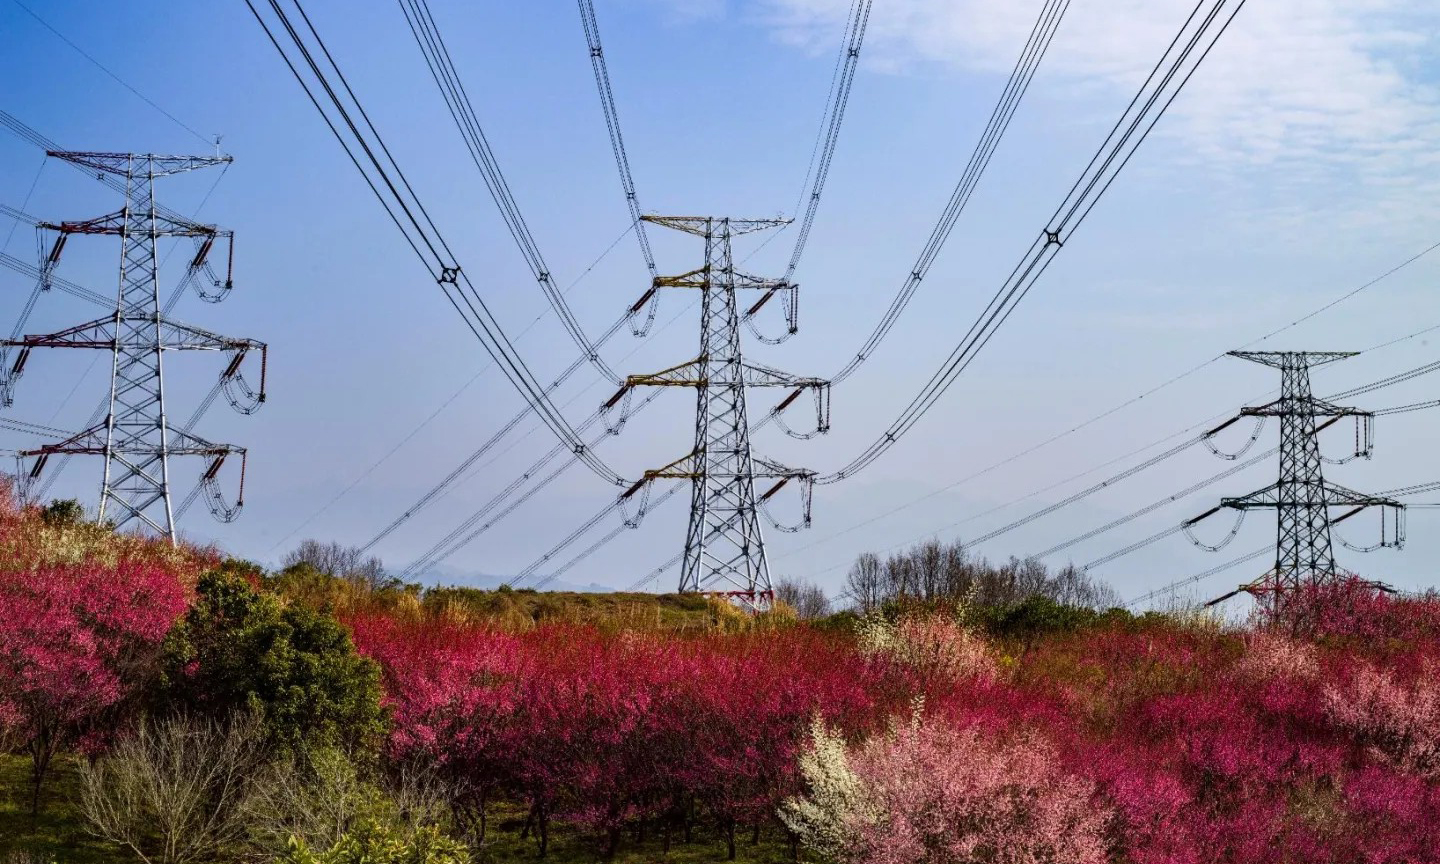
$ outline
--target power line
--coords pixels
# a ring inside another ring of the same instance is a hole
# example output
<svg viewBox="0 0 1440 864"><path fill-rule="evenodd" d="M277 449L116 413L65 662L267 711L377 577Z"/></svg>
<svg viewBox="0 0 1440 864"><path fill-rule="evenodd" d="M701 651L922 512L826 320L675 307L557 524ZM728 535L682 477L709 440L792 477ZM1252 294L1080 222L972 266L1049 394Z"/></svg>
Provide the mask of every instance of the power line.
<svg viewBox="0 0 1440 864"><path fill-rule="evenodd" d="M399 0L410 30L445 101L448 110L510 233L547 300L570 336L591 364L611 383L618 386L624 379L598 355L599 345L588 337L578 318L569 307L558 288L480 123L472 102L456 69L447 46L426 0Z"/></svg>
<svg viewBox="0 0 1440 864"><path fill-rule="evenodd" d="M461 481L465 471L473 466L496 446L502 439L516 428L530 412L529 407L523 408L494 435L464 459L460 464L370 540L361 548L368 550L449 491L456 483ZM552 389L557 387L585 362L582 356L576 359L551 385ZM693 301L660 326L662 330L668 327L698 301ZM593 388L594 382L572 397L561 407L567 407ZM491 464L510 448L503 452L474 470L481 470ZM538 463L525 473L533 474L545 466ZM618 330L624 323L623 317L615 322L613 329ZM643 346L638 346L630 351L624 359L628 359ZM598 411L590 419L589 423L606 412ZM446 555L458 551L458 546Z"/></svg>
<svg viewBox="0 0 1440 864"><path fill-rule="evenodd" d="M638 527L638 521L626 518L610 532L555 569L534 585L536 589L543 589L599 549L611 542L623 532ZM608 515L614 507L608 507L567 538L523 571L525 579L540 566L600 521L603 516ZM676 483L671 486L657 498L648 503L648 510L652 511L661 506L683 488L683 484ZM678 555L673 561L678 562L680 559Z"/></svg>
<svg viewBox="0 0 1440 864"><path fill-rule="evenodd" d="M41 17L30 8L19 0L12 0L13 3L95 66L126 89L167 118L208 146L215 146L215 140L204 136L169 112L124 80Z"/></svg>
<svg viewBox="0 0 1440 864"><path fill-rule="evenodd" d="M854 476L886 452L933 407L1010 316L1121 172L1244 6L1243 0L1200 0L1183 26L1040 235L949 356L900 416L869 446L844 467L816 479L820 483L833 483Z"/></svg>
<svg viewBox="0 0 1440 864"><path fill-rule="evenodd" d="M824 142L819 151L818 160L813 160L813 179L804 215L800 220L797 237L783 281L790 281L799 265L811 232L837 147L872 7L872 0L858 0L853 5L842 46L838 75L833 83L833 97L825 126Z"/></svg>
<svg viewBox="0 0 1440 864"><path fill-rule="evenodd" d="M993 155L1050 44L1068 5L1068 0L1047 0L961 177L919 261L893 301L890 310L855 359L840 371L843 378L859 367L892 328L948 236ZM812 221L834 152L871 5L857 1L851 7L822 122L797 209L804 200L805 189L811 189L806 221ZM757 337L772 344L782 339L768 339L758 332L750 319L778 288L768 292L742 316ZM785 427L781 417L786 401L751 428L752 433L775 420L791 436L804 438ZM792 273L804 248L803 236L791 258ZM794 298L786 315L794 330ZM760 248L772 241L780 232L774 232ZM816 172L817 160L823 166Z"/></svg>
<svg viewBox="0 0 1440 864"><path fill-rule="evenodd" d="M48 155L42 157L39 167L21 204L18 212L23 211L28 205L49 160ZM5 242L0 248L0 255L7 252L16 230L19 226L21 219L16 218L7 234ZM0 206L8 215L13 215L12 208Z"/></svg>
<svg viewBox="0 0 1440 864"><path fill-rule="evenodd" d="M1397 406L1372 412L1376 416L1381 416L1404 413L1408 413L1438 407L1440 407L1440 400L1425 401L1427 402L1414 403L1406 405Z"/></svg>
<svg viewBox="0 0 1440 864"><path fill-rule="evenodd" d="M1165 585L1138 596L1127 602L1125 608L1133 608L1139 604L1163 595L1172 593L1180 588L1197 583L1246 562L1257 559L1274 552L1274 545L1266 545L1189 577ZM1401 498L1440 490L1440 481L1388 490L1379 494L1384 496ZM1409 504L1406 509L1431 509L1440 506L1431 504ZM1177 528L1169 530L1171 534L1176 533L1181 529Z"/></svg>
<svg viewBox="0 0 1440 864"><path fill-rule="evenodd" d="M1256 465L1279 452L1277 447L1271 449L1206 479L1160 499L1131 513L1042 551L1025 557L1037 559L1041 559L1065 550L1149 514Z"/></svg>
<svg viewBox="0 0 1440 864"><path fill-rule="evenodd" d="M799 285L792 281L807 246L834 157L853 85L872 7L872 0L854 0L851 5L821 122L796 209L797 214L803 211L785 275L742 314L741 319L755 338L766 344L779 345L798 332L798 301ZM755 316L778 292L781 296L786 328L779 337L769 337L762 333L754 320ZM779 235L778 230L762 244L761 249ZM789 228L793 222L783 225L781 230Z"/></svg>
<svg viewBox="0 0 1440 864"><path fill-rule="evenodd" d="M452 394L384 454L318 509L294 526L291 531L272 544L266 552L272 551L294 536L344 498L375 471L390 459L406 444L422 431L472 386L492 367L493 363L486 363ZM599 264L605 260L631 230L627 228L564 290L567 294L578 286ZM547 307L521 330L516 338L523 339L551 310ZM528 406L520 411L520 418L531 413ZM372 546L382 538L377 537L368 545ZM580 363L571 368L579 369ZM413 506L407 514L414 511Z"/></svg>
<svg viewBox="0 0 1440 864"><path fill-rule="evenodd" d="M1046 0L1019 57L952 193L926 243L880 321L853 357L832 376L834 383L844 381L871 357L895 325L934 264L983 176L1044 58L1069 6L1069 0Z"/></svg>
<svg viewBox="0 0 1440 864"><path fill-rule="evenodd" d="M1251 347L1313 318L1357 295L1428 255L1440 247L1440 242L1437 242L1365 283L1338 297L1326 304L1275 330L1245 345L1241 346L1241 350Z"/></svg>
<svg viewBox="0 0 1440 864"><path fill-rule="evenodd" d="M1062 440L1152 396L1209 367L1228 355L1222 352L1209 359L1197 364L1149 389L1083 421L946 486L928 493L779 556L786 557L802 552L901 512L995 471ZM1301 324L1374 286L1440 248L1440 243L1436 243L1316 310L1244 344L1240 348L1252 347ZM1371 353L1440 329L1440 325L1434 325L1364 348L1361 353ZM1439 361L1401 374L1392 381L1387 378L1386 386L1421 375L1440 367ZM1350 398L1368 390L1340 392L1334 398ZM1025 499L1019 499L984 512L981 517ZM1162 440L1119 458L1123 459L1163 442ZM1223 415L1217 416L1189 428L1193 429L1220 419Z"/></svg>
<svg viewBox="0 0 1440 864"><path fill-rule="evenodd" d="M318 97L253 0L245 3L338 142L420 261L467 326L517 390L561 441L571 447L590 470L611 484L624 485L625 479L587 449L578 434L545 394L426 211L305 12L302 3L291 1L326 62L324 70L278 0L268 0L268 6L300 58L354 142L347 138ZM343 98L329 79L332 72L347 95Z"/></svg>
<svg viewBox="0 0 1440 864"><path fill-rule="evenodd" d="M1154 467L1205 440L1208 433L1192 437L1145 461L1109 477L1055 503L972 540L972 544L977 545L1031 523L1112 486L1123 480L1149 468ZM890 546L881 551L889 551L918 542L922 537L954 529L961 524L1008 507L1084 476L1095 473L1097 467L1040 490L1034 492L947 526ZM1349 398L1348 394L1356 392L1371 392L1427 374L1440 369L1440 362L1428 364L1328 397L1330 399ZM1175 527L1146 539L1102 559L1088 563L1082 569L1088 569L1108 562L1179 532L1181 528ZM1221 414L1133 451L1098 467L1104 467L1117 462L1202 426L1208 426L1228 414ZM847 562L833 565L811 573L808 579L847 566ZM1145 513L1132 513L1124 521ZM1061 546L1067 548L1074 543L1068 541ZM846 532L838 532L829 539Z"/></svg>
<svg viewBox="0 0 1440 864"><path fill-rule="evenodd" d="M31 423L7 417L0 417L0 425L13 431L17 431L50 438L67 438L71 436L71 432L51 426Z"/></svg>
<svg viewBox="0 0 1440 864"><path fill-rule="evenodd" d="M536 474L564 452L562 445L557 445L528 470L494 496L490 500L405 569L402 576L417 574L442 562L496 524L545 488L573 465L573 460L567 460L517 499L511 502L489 521L475 528L476 523L489 514ZM616 425L622 425L658 397L660 391L654 391L633 408L623 409ZM618 434L619 428L611 427L600 431L588 444L592 447L596 446L608 436ZM582 431L604 417L598 414L582 427Z"/></svg>
<svg viewBox="0 0 1440 864"><path fill-rule="evenodd" d="M1262 547L1196 574L1134 598L1125 604L1126 608L1133 608L1139 604L1174 591L1179 588L1198 583L1213 576L1244 563L1261 557L1273 551L1273 547L1269 546Z"/></svg>
<svg viewBox="0 0 1440 864"><path fill-rule="evenodd" d="M611 145L628 211L646 267L652 281L659 276L650 245L646 226L641 218L641 210L620 124L618 111L592 0L578 0L578 6L594 75ZM648 330L648 325L634 335L643 336ZM652 303L649 321L653 323L654 307Z"/></svg>

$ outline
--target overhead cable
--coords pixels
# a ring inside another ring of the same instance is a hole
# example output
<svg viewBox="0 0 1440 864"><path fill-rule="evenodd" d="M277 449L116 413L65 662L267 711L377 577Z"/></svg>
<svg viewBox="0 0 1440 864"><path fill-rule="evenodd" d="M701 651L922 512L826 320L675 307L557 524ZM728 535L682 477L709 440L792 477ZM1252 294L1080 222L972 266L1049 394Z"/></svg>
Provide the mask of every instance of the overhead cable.
<svg viewBox="0 0 1440 864"><path fill-rule="evenodd" d="M590 339L558 288L481 125L473 104L454 65L448 48L426 0L399 0L409 28L444 99L448 110L510 233L532 274L555 314L587 360L612 384L617 386L625 380L607 364L599 354L599 345Z"/></svg>
<svg viewBox="0 0 1440 864"><path fill-rule="evenodd" d="M642 214L620 124L618 111L592 0L577 0L592 67L612 149L628 211L645 264L652 281L659 276L649 241L647 225L641 218ZM642 331L635 335L644 335Z"/></svg>
<svg viewBox="0 0 1440 864"><path fill-rule="evenodd" d="M1041 559L1065 550L1158 510L1251 467L1269 458L1279 452L1279 448L1273 448L1248 460L1210 477L1099 527L1027 557L1037 559Z"/></svg>
<svg viewBox="0 0 1440 864"><path fill-rule="evenodd" d="M852 5L843 39L838 73L832 85L832 95L824 125L824 142L819 149L818 159L812 160L813 168L805 212L799 223L797 236L783 281L788 282L793 276L802 258L811 232L837 147L871 12L872 0L857 0ZM588 6L592 0L580 0Z"/></svg>
<svg viewBox="0 0 1440 864"><path fill-rule="evenodd" d="M1200 0L1179 32L1044 229L948 357L899 417L867 448L839 470L817 478L817 483L834 483L852 476L870 465L906 434L937 402L1011 315L1121 172L1243 7L1246 0Z"/></svg>
<svg viewBox="0 0 1440 864"><path fill-rule="evenodd" d="M165 109L138 90L67 37L20 0L11 1L58 38L123 87L181 128L208 146L213 145L214 141L206 137Z"/></svg>
<svg viewBox="0 0 1440 864"><path fill-rule="evenodd" d="M566 452L563 446L557 444L526 471L497 493L480 508L413 562L403 571L402 576L412 576L441 563L473 541L545 488L573 465L573 460L567 459L557 468L538 482L522 495L508 504L488 521L477 526L480 520L488 516L526 483ZM660 390L655 390L639 403L623 410L616 423L622 425L658 397ZM600 430L586 445L594 449L606 438L618 434L619 429L614 426ZM598 412L579 427L582 433L606 418L603 412Z"/></svg>
<svg viewBox="0 0 1440 864"><path fill-rule="evenodd" d="M614 485L625 485L627 481L589 450L576 431L549 399L509 339L429 215L371 121L298 0L290 0L309 34L307 39L278 0L268 0L275 26L258 10L255 0L244 0L278 53L406 242L458 314L517 391L557 437L596 475ZM282 31L290 47L283 46L276 30ZM309 42L314 42L324 62L310 49ZM308 68L314 86L300 68ZM316 90L323 91L328 110Z"/></svg>
<svg viewBox="0 0 1440 864"><path fill-rule="evenodd" d="M945 242L993 156L1051 42L1068 7L1070 0L1046 0L1018 59L942 215L920 257L883 318L860 352L832 380L843 380L857 369L891 330ZM801 259L830 168L838 140L870 14L870 0L854 0L851 7L816 144L797 207L806 204L800 234L792 254L785 282L789 281ZM774 421L783 424L779 411L772 411L752 426L752 433ZM762 300L744 314L747 325ZM765 243L780 235L775 231Z"/></svg>
<svg viewBox="0 0 1440 864"><path fill-rule="evenodd" d="M1207 437L1208 432L1193 437L1146 461L1090 486L1080 492L987 534L970 541L973 545L996 537L1048 515L1114 485L1120 481L1164 461L1193 446ZM1008 502L990 508L938 530L951 530L962 524L1014 505L1051 489L1066 485L1076 479L1095 473L1099 468L1093 468ZM1418 377L1440 368L1440 364L1429 363L1360 387L1356 391L1370 392ZM1211 426L1227 412L1172 434L1107 462L1098 467L1106 467L1198 428ZM889 513L869 519L785 555L791 555L828 541L879 519ZM1180 528L1176 527L1139 543L1132 548L1124 549L1124 554L1179 532ZM936 533L932 531L903 542L893 544L884 551L888 551L917 542L925 536ZM824 568L811 574L812 576L838 569L847 565L842 563ZM998 465L972 475L946 488L951 488L991 470ZM887 512L896 512L916 502L912 502ZM1345 398L1343 394L1326 397L1331 400ZM1111 559L1092 563L1085 566L1097 566ZM923 497L933 497L944 489ZM1413 338L1420 334L1416 333L1405 338ZM1392 340L1391 345L1400 340Z"/></svg>
<svg viewBox="0 0 1440 864"><path fill-rule="evenodd" d="M845 380L870 358L893 328L935 262L982 178L1045 56L1069 6L1069 0L1046 0L986 125L979 138L939 220L881 320L854 356L830 378L835 383Z"/></svg>

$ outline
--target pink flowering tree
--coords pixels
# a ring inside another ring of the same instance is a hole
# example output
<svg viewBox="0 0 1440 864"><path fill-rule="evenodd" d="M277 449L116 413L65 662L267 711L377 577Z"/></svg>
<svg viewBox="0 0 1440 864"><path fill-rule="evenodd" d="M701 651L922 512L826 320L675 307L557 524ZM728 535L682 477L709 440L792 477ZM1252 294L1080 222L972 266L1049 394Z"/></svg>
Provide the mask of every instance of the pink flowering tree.
<svg viewBox="0 0 1440 864"><path fill-rule="evenodd" d="M1324 692L1326 713L1341 728L1348 732L1380 762L1432 782L1440 782L1440 684L1437 680L1440 669L1428 663L1423 665L1413 680L1407 683L1395 672L1366 664L1357 669L1348 683L1327 686Z"/></svg>
<svg viewBox="0 0 1440 864"><path fill-rule="evenodd" d="M1096 801L1092 783L1063 771L1050 745L1028 734L1004 742L984 736L975 728L957 728L916 715L912 721L858 745L848 746L821 726L814 728L812 745L801 764L812 795L788 801L783 816L811 846L845 864L1038 864L1062 860L1068 864L1103 864L1107 859L1107 809Z"/></svg>
<svg viewBox="0 0 1440 864"><path fill-rule="evenodd" d="M0 715L32 756L32 811L38 811L41 787L56 752L79 741L83 735L108 731L98 721L115 710L149 678L162 640L187 606L188 588L172 571L150 562L122 561L112 567L88 563L46 566L23 572L0 572L0 693Z"/></svg>

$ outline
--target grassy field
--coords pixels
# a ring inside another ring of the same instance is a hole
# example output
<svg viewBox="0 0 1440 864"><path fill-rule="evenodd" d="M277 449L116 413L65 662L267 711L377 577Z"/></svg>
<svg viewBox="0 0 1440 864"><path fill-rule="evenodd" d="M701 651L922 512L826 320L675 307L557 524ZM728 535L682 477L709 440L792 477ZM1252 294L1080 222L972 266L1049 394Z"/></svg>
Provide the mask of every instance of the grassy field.
<svg viewBox="0 0 1440 864"><path fill-rule="evenodd" d="M681 843L678 833L673 837L669 853L665 854L659 837L648 837L641 843L631 834L625 835L619 854L612 860L621 864L643 864L662 861L677 864L717 864L726 860L726 845L717 833L696 829L689 844ZM501 806L492 816L492 825L499 829L490 831L485 846L476 860L484 862L540 861L534 837L521 840L520 834L524 815L523 807L508 808ZM552 832L550 852L545 860L559 864L587 864L603 860L603 840L599 837L585 837L556 827ZM749 864L785 864L793 861L790 848L778 828L772 827L762 833L758 846L752 844L749 830L737 834L737 861ZM813 861L802 852L802 861Z"/></svg>
<svg viewBox="0 0 1440 864"><path fill-rule="evenodd" d="M0 754L0 863L15 852L30 854L34 860L64 864L107 864L131 859L124 850L88 835L74 803L78 790L77 760L73 757L57 758L42 794L42 806L37 818L30 815L30 762L28 757Z"/></svg>
<svg viewBox="0 0 1440 864"><path fill-rule="evenodd" d="M32 818L29 811L29 760L25 757L0 754L0 864L6 864L11 853L26 853L33 861L60 864L116 864L140 859L124 849L88 835L74 802L78 794L77 759L69 756L58 761L46 786L40 816ZM659 838L648 838L642 843L627 835L615 864L645 864L662 861L677 864L708 864L726 861L726 849L723 839L710 832L696 830L691 844L682 844L677 836L666 856ZM524 809L500 807L492 815L492 827L484 847L475 857L477 864L540 861L534 838L520 839ZM549 854L544 860L556 864L589 864L603 859L601 838L584 836L557 826L553 829ZM752 845L748 830L737 836L737 860L746 864L781 864L792 861L790 850L779 831L772 828L763 833L759 845Z"/></svg>

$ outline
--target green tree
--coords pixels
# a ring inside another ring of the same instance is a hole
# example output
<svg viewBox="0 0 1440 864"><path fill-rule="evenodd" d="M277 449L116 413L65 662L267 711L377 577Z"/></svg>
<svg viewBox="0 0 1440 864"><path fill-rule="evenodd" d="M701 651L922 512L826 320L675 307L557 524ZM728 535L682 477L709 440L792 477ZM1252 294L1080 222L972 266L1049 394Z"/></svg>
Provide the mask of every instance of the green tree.
<svg viewBox="0 0 1440 864"><path fill-rule="evenodd" d="M378 666L358 655L346 631L332 615L296 604L284 605L273 595L258 590L245 576L223 567L200 577L195 603L167 639L159 710L196 712L213 717L225 717L237 711L252 710L261 716L269 742L283 748L339 746L351 751L375 748L384 732Z"/></svg>
<svg viewBox="0 0 1440 864"><path fill-rule="evenodd" d="M1046 597L1034 595L1015 605L1002 607L991 607L981 610L979 618L986 630L993 636L1018 640L1028 649L1040 638L1053 634L1073 632L1095 626L1101 622L1121 623L1131 617L1123 610L1101 613L1089 608L1061 603Z"/></svg>
<svg viewBox="0 0 1440 864"><path fill-rule="evenodd" d="M41 509L40 514L42 520L45 524L55 526L66 526L79 524L85 520L84 508L77 499L55 499Z"/></svg>

